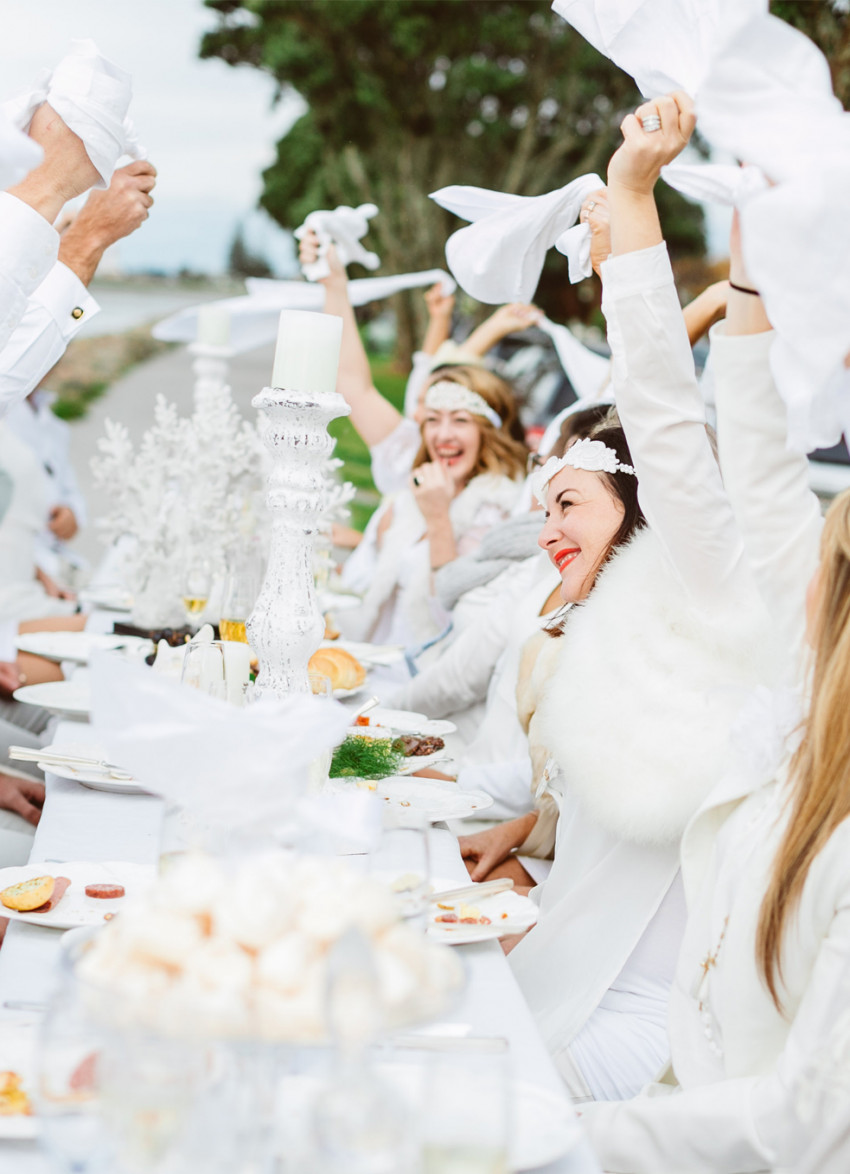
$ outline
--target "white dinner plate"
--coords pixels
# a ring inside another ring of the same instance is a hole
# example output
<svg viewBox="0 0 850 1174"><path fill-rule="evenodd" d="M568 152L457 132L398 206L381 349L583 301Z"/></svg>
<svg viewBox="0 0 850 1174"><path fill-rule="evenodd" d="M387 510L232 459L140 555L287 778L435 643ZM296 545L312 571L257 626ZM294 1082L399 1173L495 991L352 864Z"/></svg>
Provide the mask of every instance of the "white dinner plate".
<svg viewBox="0 0 850 1174"><path fill-rule="evenodd" d="M39 1018L25 1020L0 1022L0 1070L16 1072L21 1078L21 1086L32 1100L35 1081L35 1056L40 1023ZM37 1137L37 1118L33 1115L0 1116L0 1140L28 1140Z"/></svg>
<svg viewBox="0 0 850 1174"><path fill-rule="evenodd" d="M449 902L451 908L440 908L436 901L429 902L428 935L449 945L461 945L496 939L523 932L536 923L539 913L538 905L529 898L510 890L478 899L471 895L462 901ZM490 925L476 925L439 922L437 918L452 911L459 912L461 904L477 908L482 915L490 919ZM440 891L459 888L462 882L437 878L431 881L432 891L438 896Z"/></svg>
<svg viewBox="0 0 850 1174"><path fill-rule="evenodd" d="M442 761L448 757L448 751L445 747L428 755L412 756L405 756L397 774L402 775L408 775ZM399 736L397 732L387 727L373 726L365 727L353 726L349 728L351 736L366 737L379 740L384 739L392 740Z"/></svg>
<svg viewBox="0 0 850 1174"><path fill-rule="evenodd" d="M325 789L325 793L349 793L353 788L372 792L389 807L400 810L412 810L421 813L424 818L432 822L471 817L492 806L493 798L483 793L460 790L455 783L441 780L416 778L411 776L391 776L383 780L367 781L344 778L330 779Z"/></svg>
<svg viewBox="0 0 850 1174"><path fill-rule="evenodd" d="M149 652L153 650L153 643L140 637L100 634L81 631L79 632L36 632L17 636L17 646L20 651L33 654L58 663L63 661L84 664L88 663L91 655L95 651L120 649L125 648L134 650L147 644Z"/></svg>
<svg viewBox="0 0 850 1174"><path fill-rule="evenodd" d="M84 588L78 592L79 600L104 610L131 612L134 605L134 597L132 593L119 586L104 586Z"/></svg>
<svg viewBox="0 0 850 1174"><path fill-rule="evenodd" d="M64 779L77 782L88 788L111 793L134 794L148 793L137 782L113 777L109 771L102 771L92 767L79 767L69 763L51 762L38 762L38 767L43 771Z"/></svg>
<svg viewBox="0 0 850 1174"><path fill-rule="evenodd" d="M14 691L13 697L20 702L42 707L60 715L76 718L83 718L89 715L91 708L91 693L88 681L77 680L68 681L44 682L39 684L24 686Z"/></svg>
<svg viewBox="0 0 850 1174"><path fill-rule="evenodd" d="M332 695L335 699L342 700L358 695L364 692L366 688L367 680L362 683L349 689L341 688L332 689Z"/></svg>
<svg viewBox="0 0 850 1174"><path fill-rule="evenodd" d="M523 1081L512 1081L509 1091L514 1128L509 1155L509 1170L514 1174L535 1169L555 1161L575 1147L583 1136L574 1110L567 1097ZM285 1123L282 1129L281 1143L289 1158L309 1149L309 1131L314 1100L324 1083L318 1076L302 1074L284 1077L278 1086L278 1120ZM424 1059L422 1064L393 1062L376 1064L376 1073L407 1105L414 1119L422 1116L426 1065Z"/></svg>
<svg viewBox="0 0 850 1174"><path fill-rule="evenodd" d="M366 715L370 720L370 724L385 726L397 733L416 733L442 736L455 732L457 728L454 722L446 720L433 720L418 712L392 709L379 706L370 710Z"/></svg>
<svg viewBox="0 0 850 1174"><path fill-rule="evenodd" d="M58 929L70 929L82 926L95 926L104 924L105 915L119 913L127 898L140 894L152 884L156 876L156 867L129 862L55 862L49 861L0 869L0 890L25 880L40 876L67 877L72 882L56 906L46 913L19 912L0 904L0 916ZM97 883L114 883L123 885L126 891L125 897L113 899L92 898L85 895L85 886Z"/></svg>

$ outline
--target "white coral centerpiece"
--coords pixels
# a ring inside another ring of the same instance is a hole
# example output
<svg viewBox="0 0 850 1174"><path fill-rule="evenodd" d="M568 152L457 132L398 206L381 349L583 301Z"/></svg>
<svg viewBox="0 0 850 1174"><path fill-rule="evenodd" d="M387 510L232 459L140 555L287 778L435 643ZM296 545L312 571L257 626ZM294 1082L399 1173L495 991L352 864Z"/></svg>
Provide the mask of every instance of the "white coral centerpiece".
<svg viewBox="0 0 850 1174"><path fill-rule="evenodd" d="M212 566L223 567L225 546L253 524L251 516L254 500L261 488L263 468L262 449L255 426L242 418L226 385L196 386L193 415L181 418L175 405L157 395L153 426L145 432L137 450L126 427L109 419L91 464L96 483L109 493L110 511L96 523L105 541L114 542L126 536L132 540L127 569L128 585L138 597L133 621L145 627L183 622L179 600L181 563L195 545Z"/></svg>

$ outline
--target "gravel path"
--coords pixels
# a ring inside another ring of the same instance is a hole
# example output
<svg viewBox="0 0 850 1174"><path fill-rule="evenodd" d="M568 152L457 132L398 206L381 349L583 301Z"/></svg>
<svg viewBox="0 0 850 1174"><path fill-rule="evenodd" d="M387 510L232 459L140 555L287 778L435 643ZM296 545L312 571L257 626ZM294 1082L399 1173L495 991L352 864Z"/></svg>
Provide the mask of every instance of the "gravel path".
<svg viewBox="0 0 850 1174"><path fill-rule="evenodd" d="M191 368L192 359L186 348L181 346L141 364L115 383L100 399L94 402L83 419L71 422L71 452L74 465L88 504L90 523L74 541L74 548L95 566L104 550L92 523L105 510L107 493L94 489L89 461L97 450L97 441L104 433L104 420L110 418L126 425L135 444L152 422L155 396L160 393L177 405L181 416L191 412L193 380ZM231 384L235 401L247 418L253 415L250 401L268 382L271 376L274 348L273 344L237 357L231 362Z"/></svg>

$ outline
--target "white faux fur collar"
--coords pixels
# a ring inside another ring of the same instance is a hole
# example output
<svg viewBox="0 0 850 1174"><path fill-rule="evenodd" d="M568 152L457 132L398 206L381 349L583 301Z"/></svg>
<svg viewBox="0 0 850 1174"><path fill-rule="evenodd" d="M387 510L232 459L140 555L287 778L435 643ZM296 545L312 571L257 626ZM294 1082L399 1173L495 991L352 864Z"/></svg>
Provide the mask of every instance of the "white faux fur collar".
<svg viewBox="0 0 850 1174"><path fill-rule="evenodd" d="M678 839L691 815L725 771L729 729L746 692L773 677L777 662L766 612L754 592L741 591L722 614L709 618L695 610L654 533L644 529L606 565L586 603L570 610L554 667L535 714L535 734L556 760L562 772L550 789L572 788L587 813L601 826L623 840L659 846Z"/></svg>

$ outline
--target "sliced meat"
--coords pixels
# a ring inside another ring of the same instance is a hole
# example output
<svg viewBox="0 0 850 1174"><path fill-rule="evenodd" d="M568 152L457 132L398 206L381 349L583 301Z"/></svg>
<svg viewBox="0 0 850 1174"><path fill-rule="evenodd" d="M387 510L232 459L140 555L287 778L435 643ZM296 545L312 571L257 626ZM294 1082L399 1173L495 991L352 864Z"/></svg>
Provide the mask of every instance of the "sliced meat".
<svg viewBox="0 0 850 1174"><path fill-rule="evenodd" d="M85 895L89 897L100 899L115 899L125 897L125 887L119 884L109 883L95 883L85 886Z"/></svg>
<svg viewBox="0 0 850 1174"><path fill-rule="evenodd" d="M41 913L50 911L56 907L72 882L69 878L59 876L55 878L53 893L50 899L42 905L30 912Z"/></svg>

